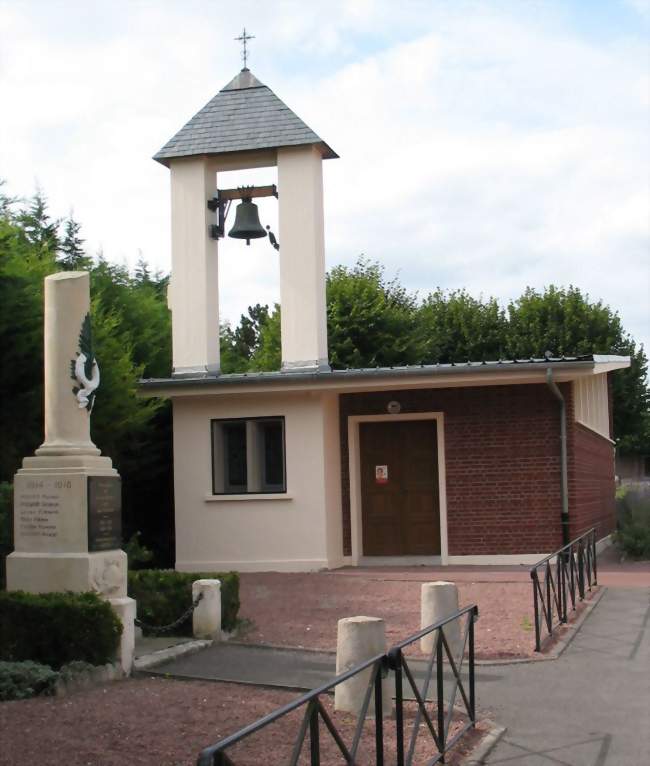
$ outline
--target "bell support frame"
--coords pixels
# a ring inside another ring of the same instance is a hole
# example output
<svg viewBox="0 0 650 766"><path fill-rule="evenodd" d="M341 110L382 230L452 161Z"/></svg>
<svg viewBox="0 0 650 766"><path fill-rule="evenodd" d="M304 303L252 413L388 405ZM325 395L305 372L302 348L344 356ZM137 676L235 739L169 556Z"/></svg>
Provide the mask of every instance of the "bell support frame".
<svg viewBox="0 0 650 766"><path fill-rule="evenodd" d="M210 235L212 239L219 239L225 237L225 222L230 205L233 200L239 200L250 199L258 197L268 197L273 196L278 198L277 186L274 184L260 187L251 186L228 189L218 189L217 194L214 198L207 201L207 207L212 211L216 211L218 215L218 222L210 227Z"/></svg>

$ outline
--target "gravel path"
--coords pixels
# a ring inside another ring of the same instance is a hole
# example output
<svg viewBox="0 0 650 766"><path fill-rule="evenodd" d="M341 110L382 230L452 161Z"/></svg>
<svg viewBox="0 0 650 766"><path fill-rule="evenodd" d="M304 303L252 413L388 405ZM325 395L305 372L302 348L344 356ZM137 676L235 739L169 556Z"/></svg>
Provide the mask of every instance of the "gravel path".
<svg viewBox="0 0 650 766"><path fill-rule="evenodd" d="M201 749L295 698L295 693L216 682L188 682L166 679L145 678L118 682L62 698L45 698L0 704L0 766L21 766L31 763L47 766L192 766ZM237 766L260 766L287 762L300 720L299 714L292 714L249 741L250 745L230 751ZM354 723L352 717L345 714L332 714L347 743L351 742ZM340 762L322 726L321 743L324 766ZM363 740L360 764L373 763L373 728L368 727L367 738ZM455 765L462 754L478 740L480 733L470 732L448 762ZM387 763L394 762L394 749L389 735L386 750ZM306 741L301 766L308 763L309 745ZM422 758L434 752L423 748L417 754ZM393 723L386 721L387 732L392 734ZM331 713L331 701L323 700Z"/></svg>
<svg viewBox="0 0 650 766"><path fill-rule="evenodd" d="M331 651L336 649L337 621L344 617L359 615L382 617L386 622L387 644L395 643L420 629L420 583L436 578L426 571L381 572L354 570L352 574L315 573L293 574L271 573L246 573L241 575L241 603L240 616L251 623L239 640L254 643ZM461 606L475 603L479 605L480 618L476 630L476 657L482 659L530 657L534 655L534 636L532 606L532 588L528 573L515 572L516 582L511 574L491 575L491 582L458 581ZM474 572L466 574L479 580L483 574Z"/></svg>

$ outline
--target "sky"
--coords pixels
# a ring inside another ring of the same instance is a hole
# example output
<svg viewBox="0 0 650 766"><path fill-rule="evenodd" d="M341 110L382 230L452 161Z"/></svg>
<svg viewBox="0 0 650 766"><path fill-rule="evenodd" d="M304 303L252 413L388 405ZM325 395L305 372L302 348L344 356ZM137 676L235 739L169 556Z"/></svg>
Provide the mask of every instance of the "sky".
<svg viewBox="0 0 650 766"><path fill-rule="evenodd" d="M422 297L437 287L496 297L504 304L530 287L573 284L619 312L625 329L650 348L650 0L293 0L185 1L0 0L0 174L12 194L27 197L40 185L56 217L75 213L90 252L132 267L141 256L155 269L170 270L169 171L150 157L241 69L239 35L244 26L255 38L249 44L249 68L341 156L324 163L327 266L352 265L361 254L384 265L387 272ZM246 245L226 238L219 244L220 316L235 323L248 304L279 301L278 254L265 240ZM275 182L274 169L223 175L224 185ZM277 231L277 202L266 199L260 203L261 219Z"/></svg>

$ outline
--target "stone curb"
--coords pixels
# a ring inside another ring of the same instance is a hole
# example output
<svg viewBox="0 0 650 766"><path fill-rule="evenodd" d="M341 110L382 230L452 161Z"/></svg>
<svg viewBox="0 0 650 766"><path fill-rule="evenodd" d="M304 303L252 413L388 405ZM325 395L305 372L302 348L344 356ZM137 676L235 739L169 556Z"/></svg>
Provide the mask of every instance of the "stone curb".
<svg viewBox="0 0 650 766"><path fill-rule="evenodd" d="M494 722L489 719L483 719L482 723L487 724L490 729L476 746L461 762L461 766L478 766L484 763L487 757L497 744L506 731L506 728L497 726Z"/></svg>
<svg viewBox="0 0 650 766"><path fill-rule="evenodd" d="M55 695L59 697L89 689L102 684L111 682L125 678L125 675L119 662L114 663L108 663L102 666L95 667L91 670L77 673L67 680L60 678L57 682L55 688Z"/></svg>
<svg viewBox="0 0 650 766"><path fill-rule="evenodd" d="M548 659L557 659L566 650L573 640L585 621L604 596L608 589L606 586L599 586L599 591L586 604L584 609L578 619L566 626L567 632L561 637L557 638L556 650L548 654Z"/></svg>
<svg viewBox="0 0 650 766"><path fill-rule="evenodd" d="M324 655L329 655L336 658L336 651L316 648L294 646L290 646L268 643L269 644L252 643L235 640L230 640L227 642L229 646L237 646L262 650L274 650L294 652L301 652Z"/></svg>
<svg viewBox="0 0 650 766"><path fill-rule="evenodd" d="M150 668L155 667L169 660L174 659L197 652L212 645L213 640L194 640L137 657L134 661L133 666L133 672L145 671Z"/></svg>
<svg viewBox="0 0 650 766"><path fill-rule="evenodd" d="M506 659L489 659L475 660L475 666L480 667L526 664L557 660L570 644L584 622L598 604L608 589L604 586L598 586L599 590L585 603L585 607L576 620L563 626L566 632L563 636L556 638L552 650L545 654L539 653L530 657Z"/></svg>

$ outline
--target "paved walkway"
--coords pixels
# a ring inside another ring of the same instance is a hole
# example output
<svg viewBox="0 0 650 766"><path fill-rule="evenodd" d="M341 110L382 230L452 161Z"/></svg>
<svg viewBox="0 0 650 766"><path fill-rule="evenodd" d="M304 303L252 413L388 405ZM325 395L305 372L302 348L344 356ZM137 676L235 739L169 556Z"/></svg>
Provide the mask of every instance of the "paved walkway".
<svg viewBox="0 0 650 766"><path fill-rule="evenodd" d="M650 762L650 587L634 589L609 589L583 625L567 650L557 661L504 667L502 672L477 679L481 707L502 725L508 726L506 734L485 763L496 766L554 766L644 766Z"/></svg>

